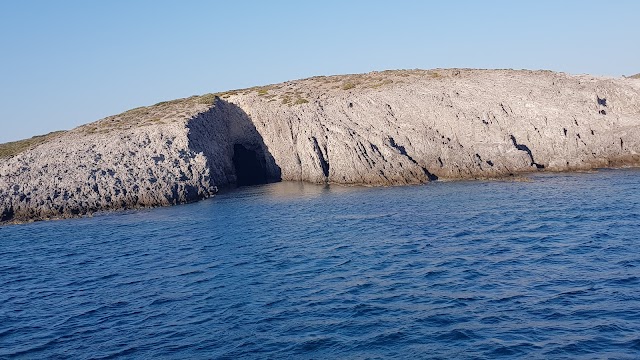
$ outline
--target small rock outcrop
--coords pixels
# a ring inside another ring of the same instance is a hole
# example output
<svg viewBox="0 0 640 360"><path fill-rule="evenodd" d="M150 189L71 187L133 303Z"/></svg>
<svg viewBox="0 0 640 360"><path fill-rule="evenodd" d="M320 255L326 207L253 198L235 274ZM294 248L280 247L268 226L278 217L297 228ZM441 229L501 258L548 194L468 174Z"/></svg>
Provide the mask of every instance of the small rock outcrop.
<svg viewBox="0 0 640 360"><path fill-rule="evenodd" d="M252 184L283 180L349 184L380 185L413 184L442 179L478 179L502 177L534 171L562 171L640 165L640 80L629 78L616 79L538 71L438 69L432 70L388 71L357 75L318 77L273 85L177 100L135 109L39 141L33 146L0 159L0 221L22 221L77 216L104 210L177 204L209 197L220 187L236 184Z"/></svg>

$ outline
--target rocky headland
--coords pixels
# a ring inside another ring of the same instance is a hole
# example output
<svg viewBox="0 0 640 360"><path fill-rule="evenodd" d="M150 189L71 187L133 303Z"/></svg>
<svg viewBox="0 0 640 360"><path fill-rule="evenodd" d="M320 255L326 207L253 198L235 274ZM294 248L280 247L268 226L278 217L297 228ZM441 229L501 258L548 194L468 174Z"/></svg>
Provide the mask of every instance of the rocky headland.
<svg viewBox="0 0 640 360"><path fill-rule="evenodd" d="M640 78L607 78L540 71L441 69L433 70L387 71L356 75L317 77L271 85L170 101L135 109L70 130L0 146L0 222L16 222L87 215L97 211L177 204L194 201L213 195L219 187L285 180L327 183L378 185L414 184L443 179L481 179L507 177L534 171L564 171L640 165Z"/></svg>

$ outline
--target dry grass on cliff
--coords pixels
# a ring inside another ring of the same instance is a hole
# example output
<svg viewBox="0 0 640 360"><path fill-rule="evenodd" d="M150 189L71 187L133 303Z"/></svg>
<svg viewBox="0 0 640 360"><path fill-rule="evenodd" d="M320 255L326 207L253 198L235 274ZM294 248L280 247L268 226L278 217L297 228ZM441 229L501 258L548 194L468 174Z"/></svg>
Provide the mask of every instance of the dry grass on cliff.
<svg viewBox="0 0 640 360"><path fill-rule="evenodd" d="M144 126L168 124L177 121L183 120L192 116L212 105L219 94L205 94L205 95L160 102L153 105L140 107L129 110L117 115L107 117L99 121L84 125L78 128L79 131L88 134L96 134L105 133L115 130L121 130Z"/></svg>
<svg viewBox="0 0 640 360"><path fill-rule="evenodd" d="M461 72L451 68L451 70L390 70L360 74L325 76L320 76L278 84L268 85L208 94L161 102L151 106L140 107L79 127L78 130L86 134L105 133L118 129L119 130L142 126L167 124L194 115L203 106L212 106L217 98L227 99L237 95L248 95L253 93L269 102L278 101L289 106L294 106L309 103L309 98L332 91L345 91L375 89L407 81L411 78L427 78L435 80L450 76L455 76ZM62 133L61 131L10 143L0 144L0 158L6 158L48 141ZM640 78L640 74L630 77Z"/></svg>
<svg viewBox="0 0 640 360"><path fill-rule="evenodd" d="M640 79L640 73L629 77L630 78L636 79Z"/></svg>
<svg viewBox="0 0 640 360"><path fill-rule="evenodd" d="M347 91L355 89L377 89L394 84L399 84L414 78L440 79L445 77L456 76L460 72L455 70L417 70L396 70L376 71L364 74L335 75L331 76L319 76L277 84L274 84L207 94L195 98L197 103L201 104L212 105L216 97L227 99L233 96L254 94L268 102L278 101L284 105L293 106L309 103L309 99L318 94L324 94L334 91ZM188 100L193 98L183 99Z"/></svg>
<svg viewBox="0 0 640 360"><path fill-rule="evenodd" d="M66 131L56 131L43 135L35 136L31 138L17 141L0 144L0 158L8 158L12 156L16 155L26 150L33 148L37 146L53 139L59 136Z"/></svg>
<svg viewBox="0 0 640 360"><path fill-rule="evenodd" d="M265 87L240 90L232 90L224 92L210 93L173 100L160 102L150 106L143 106L129 110L117 115L110 116L98 121L84 125L78 128L78 131L88 134L98 134L107 133L113 130L124 130L144 126L168 124L190 118L214 104L216 98L228 98L231 96L241 94L247 94L257 89L259 95L266 95L269 90Z"/></svg>
<svg viewBox="0 0 640 360"><path fill-rule="evenodd" d="M248 96L254 94L268 102L278 101L284 105L293 106L307 104L309 100L318 94L325 94L332 91L345 91L363 89L376 89L396 83L401 83L412 77L425 77L433 79L438 79L446 75L446 71L424 70L389 70L378 72L372 72L365 74L358 74L327 76L320 76L277 84L274 84L207 94L181 99L161 102L151 106L135 108L118 115L108 117L102 120L81 127L82 131L89 134L100 133L105 133L115 129L125 129L135 127L170 123L176 120L192 115L193 107L199 105L212 106L216 98L227 99L237 95Z"/></svg>

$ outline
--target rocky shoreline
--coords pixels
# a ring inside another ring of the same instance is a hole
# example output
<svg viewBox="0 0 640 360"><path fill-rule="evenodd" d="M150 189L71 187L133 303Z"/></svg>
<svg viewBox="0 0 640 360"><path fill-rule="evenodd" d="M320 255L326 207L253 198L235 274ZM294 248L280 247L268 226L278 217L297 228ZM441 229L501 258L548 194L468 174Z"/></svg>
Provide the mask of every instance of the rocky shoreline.
<svg viewBox="0 0 640 360"><path fill-rule="evenodd" d="M540 71L439 69L431 70L391 71L313 78L248 89L191 97L139 108L39 140L0 159L0 222L18 222L88 215L100 211L178 204L211 197L217 187L280 181L374 185L418 184L441 179L482 179L507 177L534 171L568 171L640 165L640 78L605 78Z"/></svg>

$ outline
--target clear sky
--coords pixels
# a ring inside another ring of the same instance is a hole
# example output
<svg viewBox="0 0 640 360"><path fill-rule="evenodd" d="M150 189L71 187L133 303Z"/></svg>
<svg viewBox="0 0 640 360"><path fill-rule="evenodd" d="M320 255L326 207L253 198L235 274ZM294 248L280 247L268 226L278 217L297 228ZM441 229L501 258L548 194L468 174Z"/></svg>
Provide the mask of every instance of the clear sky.
<svg viewBox="0 0 640 360"><path fill-rule="evenodd" d="M630 75L640 72L640 0L599 1L525 1L329 0L253 0L215 1L111 0L107 1L67 0L0 0L0 143L63 129L67 129L136 107L181 97L279 82L318 75L368 72L373 70L451 67L540 69L611 76Z"/></svg>

